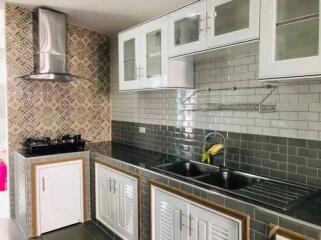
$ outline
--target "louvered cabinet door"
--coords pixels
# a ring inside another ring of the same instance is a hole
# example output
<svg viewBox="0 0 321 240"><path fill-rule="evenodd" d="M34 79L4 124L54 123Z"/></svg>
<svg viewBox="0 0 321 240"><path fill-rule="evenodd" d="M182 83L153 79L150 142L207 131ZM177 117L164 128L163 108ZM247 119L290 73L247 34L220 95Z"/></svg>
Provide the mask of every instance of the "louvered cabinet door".
<svg viewBox="0 0 321 240"><path fill-rule="evenodd" d="M115 204L113 184L114 174L110 169L100 164L96 163L95 167L96 179L96 215L97 219L110 228L114 228L115 210Z"/></svg>
<svg viewBox="0 0 321 240"><path fill-rule="evenodd" d="M133 240L138 239L138 214L139 216L138 209L138 195L137 188L138 186L137 179L134 178L121 173L116 172L115 175L115 194L116 200L115 198L116 204L116 225L115 229L123 239Z"/></svg>
<svg viewBox="0 0 321 240"><path fill-rule="evenodd" d="M190 240L240 240L242 239L240 222L229 217L205 208L204 208L191 204L189 208L189 230Z"/></svg>
<svg viewBox="0 0 321 240"><path fill-rule="evenodd" d="M153 240L184 240L188 239L187 228L188 221L187 219L188 207L188 203L184 201L180 198L174 196L157 188L152 187L152 202L153 206L152 212L153 236Z"/></svg>

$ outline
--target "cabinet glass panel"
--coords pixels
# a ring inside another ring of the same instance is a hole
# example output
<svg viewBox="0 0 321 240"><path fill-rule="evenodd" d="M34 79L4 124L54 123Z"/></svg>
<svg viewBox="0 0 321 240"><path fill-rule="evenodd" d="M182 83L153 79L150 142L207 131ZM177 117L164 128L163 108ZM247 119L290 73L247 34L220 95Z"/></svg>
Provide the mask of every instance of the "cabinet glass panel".
<svg viewBox="0 0 321 240"><path fill-rule="evenodd" d="M277 0L277 12L276 35L275 60L281 60L292 59L305 57L316 56L319 54L319 0L311 0L307 1L303 0Z"/></svg>
<svg viewBox="0 0 321 240"><path fill-rule="evenodd" d="M214 33L216 36L248 28L249 26L249 20L250 0L233 0L223 4L215 7L215 12L214 17L215 15L214 25L215 29Z"/></svg>
<svg viewBox="0 0 321 240"><path fill-rule="evenodd" d="M313 14L318 14L319 12L319 0L278 0L277 3L277 22L280 22L289 20L306 16Z"/></svg>
<svg viewBox="0 0 321 240"><path fill-rule="evenodd" d="M131 39L124 42L124 81L127 81L136 80L136 68L135 49L135 39Z"/></svg>
<svg viewBox="0 0 321 240"><path fill-rule="evenodd" d="M147 34L146 38L147 46L147 57L146 55L147 61L147 76L148 78L161 76L161 30L159 30Z"/></svg>
<svg viewBox="0 0 321 240"><path fill-rule="evenodd" d="M198 41L199 40L200 24L200 15L194 15L196 16L192 16L184 18L179 20L174 23L175 31L174 39L175 43L175 46L178 46Z"/></svg>

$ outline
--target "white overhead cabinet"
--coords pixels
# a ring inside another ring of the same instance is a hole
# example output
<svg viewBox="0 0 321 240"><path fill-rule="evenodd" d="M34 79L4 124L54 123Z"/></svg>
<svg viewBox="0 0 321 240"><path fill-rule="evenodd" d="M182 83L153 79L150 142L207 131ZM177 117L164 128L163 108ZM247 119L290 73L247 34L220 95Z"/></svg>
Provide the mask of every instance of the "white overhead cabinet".
<svg viewBox="0 0 321 240"><path fill-rule="evenodd" d="M43 233L47 232L80 222L84 222L83 205L83 191L82 160L76 161L73 161L61 163L40 165L36 167L36 181L37 227L37 237Z"/></svg>
<svg viewBox="0 0 321 240"><path fill-rule="evenodd" d="M119 86L121 90L135 89L139 89L141 87L140 60L140 28L135 28L125 32L119 36L119 77L120 83L119 81Z"/></svg>
<svg viewBox="0 0 321 240"><path fill-rule="evenodd" d="M212 48L224 46L257 39L259 38L260 3L260 0L207 0L207 32L206 36L207 48Z"/></svg>
<svg viewBox="0 0 321 240"><path fill-rule="evenodd" d="M118 171L98 163L95 163L96 193L96 218L105 225L112 230L123 239L134 240L139 238L138 233L139 233L138 216L139 215L138 208L138 183L137 178Z"/></svg>
<svg viewBox="0 0 321 240"><path fill-rule="evenodd" d="M193 62L185 59L175 60L168 60L168 15L154 20L147 23L119 34L119 86L120 90L134 90L149 89L172 88L194 88L194 80L193 73L194 67Z"/></svg>
<svg viewBox="0 0 321 240"><path fill-rule="evenodd" d="M200 0L185 7L181 8L166 15L119 34L119 90L138 90L172 88L194 88L194 57L189 55L202 51L244 42L259 38L259 26L260 0Z"/></svg>
<svg viewBox="0 0 321 240"><path fill-rule="evenodd" d="M207 49L206 48L206 6L205 1L200 1L180 9L169 14L169 53L170 57L191 53Z"/></svg>
<svg viewBox="0 0 321 240"><path fill-rule="evenodd" d="M167 16L166 16L144 24L141 28L141 62L140 66L142 81L142 88L151 88L166 87L168 79L168 45L167 39L168 35L167 26Z"/></svg>
<svg viewBox="0 0 321 240"><path fill-rule="evenodd" d="M211 240L215 239L224 240L244 240L248 237L243 232L242 221L207 207L198 203L165 190L153 185L151 186L152 212L152 240Z"/></svg>
<svg viewBox="0 0 321 240"><path fill-rule="evenodd" d="M316 77L321 74L320 35L320 0L262 0L261 23L260 58L260 64L259 75L260 79L280 79L310 77Z"/></svg>

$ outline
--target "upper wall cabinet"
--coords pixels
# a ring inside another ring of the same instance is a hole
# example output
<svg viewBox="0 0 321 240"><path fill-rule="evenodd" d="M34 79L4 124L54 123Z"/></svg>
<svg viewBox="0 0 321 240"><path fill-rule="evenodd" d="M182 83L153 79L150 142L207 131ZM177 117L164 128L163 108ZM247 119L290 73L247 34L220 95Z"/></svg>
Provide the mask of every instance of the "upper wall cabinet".
<svg viewBox="0 0 321 240"><path fill-rule="evenodd" d="M119 36L119 87L124 90L131 89L135 89L140 88L141 83L139 80L141 76L140 73L140 58L140 28L135 28L125 32L120 35Z"/></svg>
<svg viewBox="0 0 321 240"><path fill-rule="evenodd" d="M259 38L259 22L260 4L260 0L207 0L207 47L210 48L218 47L237 43L251 40Z"/></svg>
<svg viewBox="0 0 321 240"><path fill-rule="evenodd" d="M171 57L204 50L206 49L206 6L205 1L200 1L198 2L178 10L170 14L169 15L169 54Z"/></svg>
<svg viewBox="0 0 321 240"><path fill-rule="evenodd" d="M282 79L304 77L314 77L321 74L320 38L320 0L262 0L261 23L260 64L259 75L260 79Z"/></svg>
<svg viewBox="0 0 321 240"><path fill-rule="evenodd" d="M166 16L147 23L142 26L140 31L141 39L141 53L140 72L142 79L142 87L145 88L166 87L168 71L168 44L167 37L168 39L167 22L168 18Z"/></svg>
<svg viewBox="0 0 321 240"><path fill-rule="evenodd" d="M163 88L194 88L194 68L193 61L187 59L171 60L168 59L168 16L164 16L127 31L119 34L119 90L126 90L158 89Z"/></svg>

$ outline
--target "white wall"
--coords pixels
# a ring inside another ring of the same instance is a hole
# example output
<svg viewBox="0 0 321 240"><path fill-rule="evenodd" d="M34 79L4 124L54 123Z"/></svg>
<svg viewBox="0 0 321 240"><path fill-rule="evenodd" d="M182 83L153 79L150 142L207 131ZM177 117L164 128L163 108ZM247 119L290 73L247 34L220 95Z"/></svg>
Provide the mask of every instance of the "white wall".
<svg viewBox="0 0 321 240"><path fill-rule="evenodd" d="M180 127L182 126L254 134L287 137L317 140L321 140L321 82L304 82L287 86L281 83L274 95L269 99L269 103L276 104L277 112L273 113L241 112L200 112L190 113L181 111L182 107L179 103L190 92L181 90L170 90L135 92L118 92L118 66L117 39L115 36L111 42L111 80L112 114L112 120L168 125ZM260 86L264 84L258 80L258 43L233 48L229 55L223 54L223 51L204 54L196 58L195 65L195 76L196 88L223 88L235 86L240 87ZM266 89L238 92L222 92L216 95L222 98L222 102L257 102L265 95Z"/></svg>
<svg viewBox="0 0 321 240"><path fill-rule="evenodd" d="M5 6L3 1L0 1L0 150L7 147L7 124L6 103L6 65L5 61L6 57L5 46Z"/></svg>

